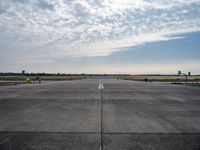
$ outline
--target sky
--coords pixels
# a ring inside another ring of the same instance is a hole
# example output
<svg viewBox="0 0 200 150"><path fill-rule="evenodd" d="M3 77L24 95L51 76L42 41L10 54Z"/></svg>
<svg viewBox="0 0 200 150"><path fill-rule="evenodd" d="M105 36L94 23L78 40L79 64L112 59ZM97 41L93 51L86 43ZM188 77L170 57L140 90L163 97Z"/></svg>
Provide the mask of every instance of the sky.
<svg viewBox="0 0 200 150"><path fill-rule="evenodd" d="M0 72L20 72L24 70L27 72L70 73L87 73L144 74L175 74L180 70L183 72L192 72L192 74L200 74L200 0L98 0L4 0L0 0Z"/></svg>

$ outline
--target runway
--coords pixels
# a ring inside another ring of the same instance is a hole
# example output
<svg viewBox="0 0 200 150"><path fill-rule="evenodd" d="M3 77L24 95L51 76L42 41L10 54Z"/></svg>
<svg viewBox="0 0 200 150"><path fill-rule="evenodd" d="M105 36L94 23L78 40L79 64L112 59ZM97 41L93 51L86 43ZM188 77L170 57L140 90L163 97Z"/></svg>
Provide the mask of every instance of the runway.
<svg viewBox="0 0 200 150"><path fill-rule="evenodd" d="M170 149L175 150L196 150L200 149L200 88L196 87L179 85L173 85L169 83L147 82L142 82L111 79L90 79L71 81L58 81L44 82L40 85L36 84L30 85L4 86L0 86L0 150L88 150L153 150L157 149L162 150L166 150Z"/></svg>

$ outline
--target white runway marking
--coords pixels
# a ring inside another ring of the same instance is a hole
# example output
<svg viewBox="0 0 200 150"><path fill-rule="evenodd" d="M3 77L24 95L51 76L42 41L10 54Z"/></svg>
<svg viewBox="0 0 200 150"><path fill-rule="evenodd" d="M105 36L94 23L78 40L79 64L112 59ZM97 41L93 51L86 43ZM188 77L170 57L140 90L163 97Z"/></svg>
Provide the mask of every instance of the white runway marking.
<svg viewBox="0 0 200 150"><path fill-rule="evenodd" d="M101 90L99 89L104 89L103 83L99 83L98 89Z"/></svg>

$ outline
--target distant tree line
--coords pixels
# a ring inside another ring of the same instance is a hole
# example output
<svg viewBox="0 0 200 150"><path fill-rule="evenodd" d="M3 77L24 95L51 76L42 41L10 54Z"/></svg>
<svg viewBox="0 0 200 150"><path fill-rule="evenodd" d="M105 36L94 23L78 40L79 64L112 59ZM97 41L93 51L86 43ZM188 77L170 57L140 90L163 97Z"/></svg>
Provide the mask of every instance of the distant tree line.
<svg viewBox="0 0 200 150"><path fill-rule="evenodd" d="M9 72L4 73L2 72L1 71L0 76L22 76L20 75L29 76L127 76L130 74L84 74L86 73L78 74L74 74L58 73L25 73L23 70L21 73Z"/></svg>

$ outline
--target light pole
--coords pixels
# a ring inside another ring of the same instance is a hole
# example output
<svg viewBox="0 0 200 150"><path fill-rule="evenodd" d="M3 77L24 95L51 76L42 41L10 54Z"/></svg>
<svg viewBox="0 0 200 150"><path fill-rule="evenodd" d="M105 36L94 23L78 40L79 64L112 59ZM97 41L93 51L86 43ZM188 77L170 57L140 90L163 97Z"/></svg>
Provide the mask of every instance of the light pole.
<svg viewBox="0 0 200 150"><path fill-rule="evenodd" d="M188 76L192 75L191 74L191 72L188 72L188 74L184 73L183 73L180 71L178 71L178 75L184 75L186 78L185 83L187 87L188 83Z"/></svg>

